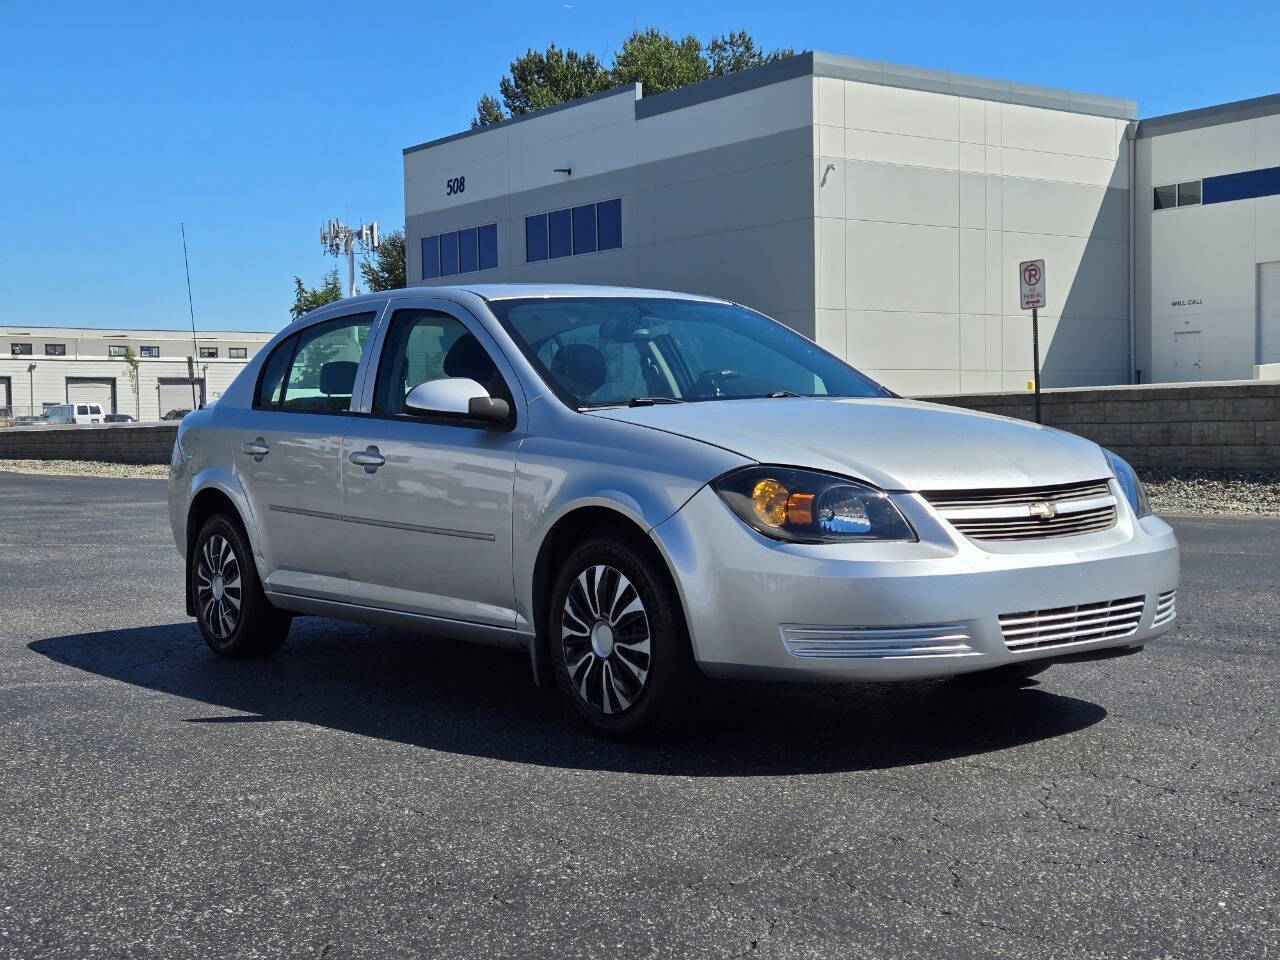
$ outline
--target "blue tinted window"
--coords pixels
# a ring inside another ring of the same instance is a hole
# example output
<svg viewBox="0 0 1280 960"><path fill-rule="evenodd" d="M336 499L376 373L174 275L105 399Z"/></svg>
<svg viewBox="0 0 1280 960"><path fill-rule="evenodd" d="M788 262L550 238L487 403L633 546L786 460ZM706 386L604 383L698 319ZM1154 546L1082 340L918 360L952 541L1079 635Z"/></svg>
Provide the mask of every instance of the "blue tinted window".
<svg viewBox="0 0 1280 960"><path fill-rule="evenodd" d="M458 231L460 273L468 273L476 271L478 267L477 228L468 228Z"/></svg>
<svg viewBox="0 0 1280 960"><path fill-rule="evenodd" d="M547 214L526 217L526 262L533 262L548 259L548 249Z"/></svg>
<svg viewBox="0 0 1280 960"><path fill-rule="evenodd" d="M549 235L549 253L551 258L569 256L572 252L572 229L571 212L568 208L548 213Z"/></svg>
<svg viewBox="0 0 1280 960"><path fill-rule="evenodd" d="M622 244L621 203L620 198L597 203L596 209L598 236L598 248L602 250L620 248Z"/></svg>
<svg viewBox="0 0 1280 960"><path fill-rule="evenodd" d="M440 235L440 276L446 276L459 273L459 257L458 234L454 232Z"/></svg>
<svg viewBox="0 0 1280 960"><path fill-rule="evenodd" d="M596 238L596 204L588 204L573 208L573 254L580 254L593 252L597 249Z"/></svg>
<svg viewBox="0 0 1280 960"><path fill-rule="evenodd" d="M440 274L439 243L439 236L433 235L421 239L422 263L422 275L423 279L437 278Z"/></svg>
<svg viewBox="0 0 1280 960"><path fill-rule="evenodd" d="M478 227L478 258L479 264L478 269L483 270L492 269L498 267L497 232L497 223Z"/></svg>
<svg viewBox="0 0 1280 960"><path fill-rule="evenodd" d="M1207 204L1254 198L1280 194L1280 166L1207 178L1203 182L1203 203Z"/></svg>

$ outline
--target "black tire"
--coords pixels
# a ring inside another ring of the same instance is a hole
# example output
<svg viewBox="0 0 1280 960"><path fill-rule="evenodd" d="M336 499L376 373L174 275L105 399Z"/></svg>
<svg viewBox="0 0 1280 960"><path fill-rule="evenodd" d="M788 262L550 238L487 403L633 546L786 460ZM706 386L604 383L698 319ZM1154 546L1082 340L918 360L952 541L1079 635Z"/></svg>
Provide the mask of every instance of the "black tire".
<svg viewBox="0 0 1280 960"><path fill-rule="evenodd" d="M220 656L238 658L266 656L276 651L284 642L292 621L291 615L272 606L263 592L247 538L237 519L224 514L215 514L206 521L197 537L188 566L189 589L193 600L200 630L211 649Z"/></svg>
<svg viewBox="0 0 1280 960"><path fill-rule="evenodd" d="M991 669L959 675L952 680L963 684L980 687L1015 687L1044 672L1054 665L1052 661L1040 660L1009 664Z"/></svg>
<svg viewBox="0 0 1280 960"><path fill-rule="evenodd" d="M546 624L549 659L557 684L572 710L594 730L619 739L655 738L685 732L695 726L704 700L698 689L707 682L694 660L681 606L667 575L644 552L615 536L596 536L571 551L556 582Z"/></svg>

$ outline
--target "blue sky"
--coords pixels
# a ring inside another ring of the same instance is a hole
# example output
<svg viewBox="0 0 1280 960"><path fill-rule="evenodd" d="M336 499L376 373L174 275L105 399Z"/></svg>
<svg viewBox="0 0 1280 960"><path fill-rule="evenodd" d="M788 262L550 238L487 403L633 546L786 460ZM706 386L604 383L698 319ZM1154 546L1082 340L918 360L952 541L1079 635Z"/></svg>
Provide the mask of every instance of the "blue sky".
<svg viewBox="0 0 1280 960"><path fill-rule="evenodd" d="M180 327L188 322L179 222L186 221L197 322L204 328L275 330L286 321L294 274L313 284L335 261L321 256L317 230L327 217L378 219L387 230L403 224L402 147L467 128L478 95L493 90L513 55L554 42L606 57L634 26L704 37L743 26L765 46L790 46L1132 98L1144 117L1280 91L1274 40L1280 33L1280 5L1273 2L1200 4L1052 3L919 4L731 2L713 3L534 0L518 3L344 3L87 4L0 0L0 89L5 90L0 166L5 223L0 248L10 281L0 312L2 324Z"/></svg>

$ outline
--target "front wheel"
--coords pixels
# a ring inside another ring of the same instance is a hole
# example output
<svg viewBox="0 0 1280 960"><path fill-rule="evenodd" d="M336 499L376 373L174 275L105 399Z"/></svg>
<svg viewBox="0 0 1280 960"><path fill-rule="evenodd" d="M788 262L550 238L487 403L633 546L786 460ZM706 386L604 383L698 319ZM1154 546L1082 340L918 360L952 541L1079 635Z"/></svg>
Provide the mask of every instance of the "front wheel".
<svg viewBox="0 0 1280 960"><path fill-rule="evenodd" d="M292 620L290 615L273 607L265 596L252 557L247 538L237 521L223 514L216 514L206 521L197 538L189 566L190 588L200 630L211 649L221 656L241 658L267 655L278 649L285 639Z"/></svg>
<svg viewBox="0 0 1280 960"><path fill-rule="evenodd" d="M677 596L667 578L645 554L619 538L599 537L581 544L568 556L554 591L547 627L548 648L557 684L575 713L597 731L621 738L662 735L691 727L702 699L695 692L704 679L695 663Z"/></svg>

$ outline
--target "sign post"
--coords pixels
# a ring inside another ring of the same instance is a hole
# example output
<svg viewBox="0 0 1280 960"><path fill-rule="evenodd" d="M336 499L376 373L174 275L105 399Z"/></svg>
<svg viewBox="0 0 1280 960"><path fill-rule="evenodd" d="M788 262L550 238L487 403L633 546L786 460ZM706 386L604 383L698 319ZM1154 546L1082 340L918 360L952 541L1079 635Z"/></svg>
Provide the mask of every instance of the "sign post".
<svg viewBox="0 0 1280 960"><path fill-rule="evenodd" d="M1019 276L1021 299L1021 309L1032 309L1033 369L1034 405L1035 422L1041 423L1040 365L1038 335L1038 309L1046 305L1044 259L1021 262L1019 266Z"/></svg>

